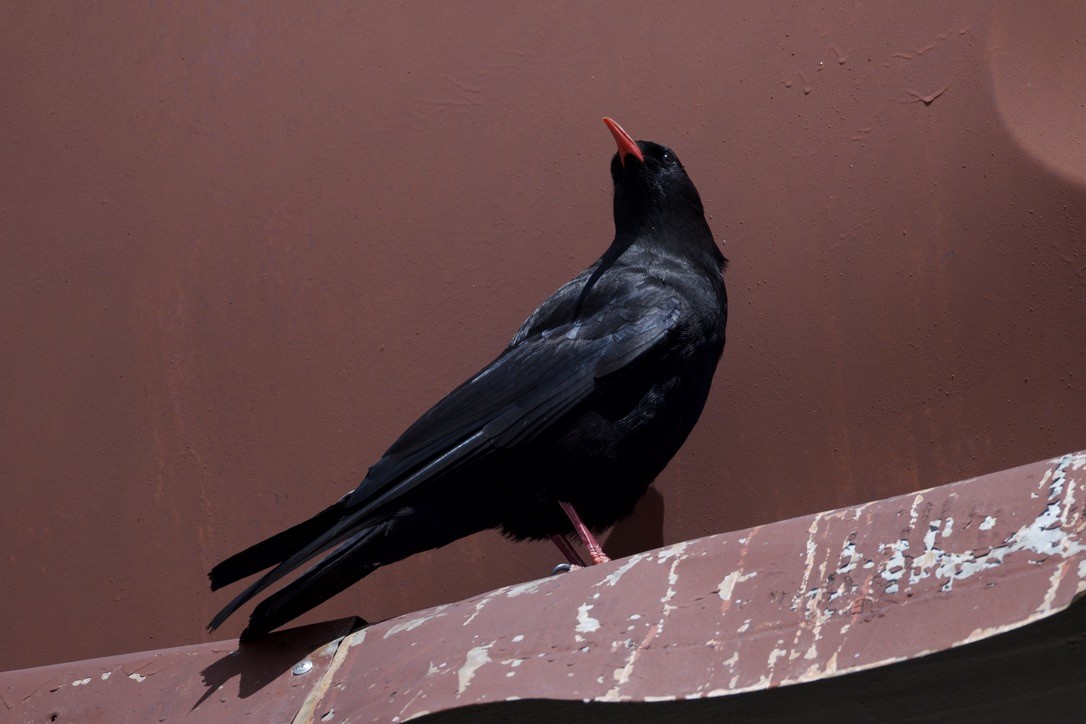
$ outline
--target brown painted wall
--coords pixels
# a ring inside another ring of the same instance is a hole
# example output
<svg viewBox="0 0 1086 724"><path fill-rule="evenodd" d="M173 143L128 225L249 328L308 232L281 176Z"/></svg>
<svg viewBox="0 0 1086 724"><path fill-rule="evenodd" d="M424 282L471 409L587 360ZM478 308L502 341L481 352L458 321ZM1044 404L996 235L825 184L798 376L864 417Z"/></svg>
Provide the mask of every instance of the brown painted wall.
<svg viewBox="0 0 1086 724"><path fill-rule="evenodd" d="M616 554L907 491L1043 458L1085 446L1086 270L1086 77L1081 73L1086 6L1071 0L1035 5L797 3L795 7L752 1L670 7L523 3L519 7L290 5L4 3L0 10L0 446L0 669L200 641L204 624L230 594L206 592L204 571L222 556L307 515L350 488L398 433L436 399L495 355L538 301L597 256L610 240L610 137L598 118L612 114L636 136L672 144L696 181L731 262L729 343L703 421L633 520L611 536ZM359 614L372 620L544 574L559 557L547 544L513 545L489 532L379 572L304 620Z"/></svg>

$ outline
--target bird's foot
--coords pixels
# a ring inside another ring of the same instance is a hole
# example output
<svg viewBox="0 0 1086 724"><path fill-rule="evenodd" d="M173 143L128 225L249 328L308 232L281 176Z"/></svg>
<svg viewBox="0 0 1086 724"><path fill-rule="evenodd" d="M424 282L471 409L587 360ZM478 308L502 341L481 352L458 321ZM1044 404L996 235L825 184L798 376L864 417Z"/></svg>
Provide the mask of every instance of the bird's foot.
<svg viewBox="0 0 1086 724"><path fill-rule="evenodd" d="M602 547L582 520L572 505L568 503L559 501L559 505L564 510L578 535L587 549L594 564L608 563L611 559L605 554ZM552 536L561 549L562 547L558 540L559 536Z"/></svg>
<svg viewBox="0 0 1086 724"><path fill-rule="evenodd" d="M560 563L553 568L551 574L551 576L578 570L582 570L583 566L569 563Z"/></svg>

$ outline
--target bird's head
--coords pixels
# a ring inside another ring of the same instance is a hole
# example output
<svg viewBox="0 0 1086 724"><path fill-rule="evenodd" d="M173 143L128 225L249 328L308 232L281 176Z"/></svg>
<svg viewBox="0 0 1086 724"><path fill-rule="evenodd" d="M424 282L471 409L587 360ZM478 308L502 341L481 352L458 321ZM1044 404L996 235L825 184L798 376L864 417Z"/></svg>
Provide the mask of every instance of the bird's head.
<svg viewBox="0 0 1086 724"><path fill-rule="evenodd" d="M615 222L618 229L637 227L652 221L662 213L668 216L692 216L703 220L704 212L699 193L675 153L668 147L649 141L635 141L616 121L604 117L604 122L614 136L618 149L611 162L611 174L615 189Z"/></svg>

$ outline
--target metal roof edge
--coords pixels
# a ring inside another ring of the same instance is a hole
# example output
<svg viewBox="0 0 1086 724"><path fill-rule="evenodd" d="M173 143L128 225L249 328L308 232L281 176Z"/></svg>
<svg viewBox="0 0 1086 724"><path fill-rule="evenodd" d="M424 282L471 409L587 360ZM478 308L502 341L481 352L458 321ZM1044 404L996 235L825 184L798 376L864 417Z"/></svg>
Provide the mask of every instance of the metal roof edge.
<svg viewBox="0 0 1086 724"><path fill-rule="evenodd" d="M398 720L507 702L552 701L607 703L681 702L732 697L872 670L989 639L1063 612L1086 590L1086 453L1080 452L906 495L680 543L567 574L531 581L357 629L351 619L286 631L239 650L233 640L0 673L0 703L15 720L147 720L183 714L210 721L243 714L281 721Z"/></svg>

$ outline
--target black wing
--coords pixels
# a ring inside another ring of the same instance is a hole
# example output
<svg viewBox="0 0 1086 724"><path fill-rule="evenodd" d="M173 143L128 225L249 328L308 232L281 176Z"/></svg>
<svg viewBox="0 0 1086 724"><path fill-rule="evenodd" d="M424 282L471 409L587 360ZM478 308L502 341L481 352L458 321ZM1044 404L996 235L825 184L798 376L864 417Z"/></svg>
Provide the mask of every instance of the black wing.
<svg viewBox="0 0 1086 724"><path fill-rule="evenodd" d="M216 627L239 606L316 555L341 542L344 548L353 548L380 519L396 508L402 497L426 484L437 483L443 474L494 451L527 442L591 396L603 378L614 375L667 338L678 326L686 311L683 298L664 285L644 280L620 300L606 303L577 321L551 326L517 338L498 358L439 402L409 428L371 469L359 487L335 505L338 520L306 543L233 600L211 623ZM250 560L243 564L229 560L220 564L236 580L274 563ZM342 549L335 554L339 558L350 552ZM234 557L243 562L247 550ZM327 521L332 509L321 514Z"/></svg>

